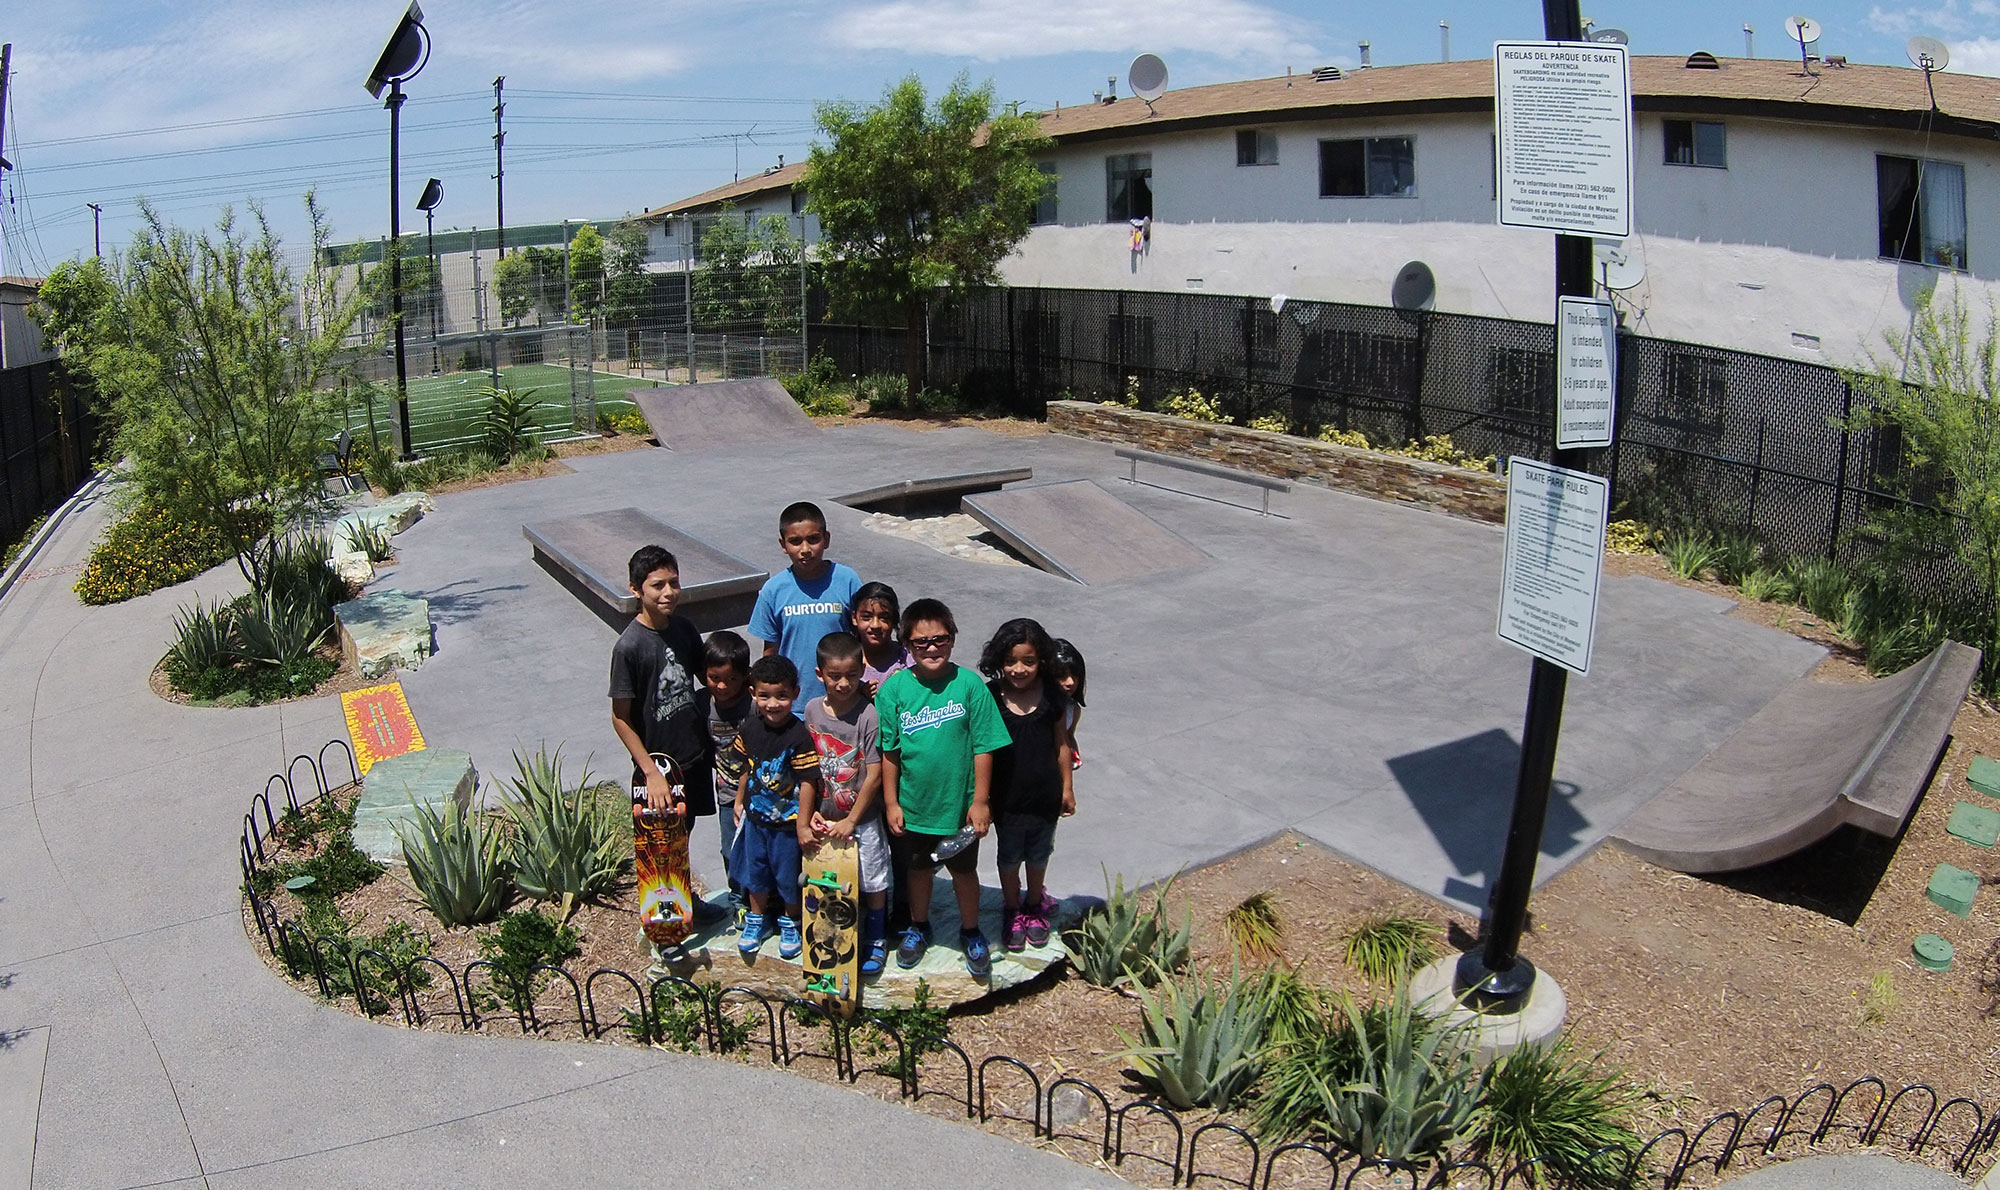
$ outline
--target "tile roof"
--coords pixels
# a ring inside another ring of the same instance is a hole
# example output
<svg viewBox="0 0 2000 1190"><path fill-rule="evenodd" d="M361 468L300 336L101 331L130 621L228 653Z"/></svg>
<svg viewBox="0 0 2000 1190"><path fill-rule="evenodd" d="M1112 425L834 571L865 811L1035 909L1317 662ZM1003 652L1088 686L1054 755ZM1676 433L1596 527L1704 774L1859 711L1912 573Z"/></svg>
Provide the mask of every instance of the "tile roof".
<svg viewBox="0 0 2000 1190"><path fill-rule="evenodd" d="M1307 74L1206 85L1169 91L1149 107L1137 98L1057 108L1038 113L1043 131L1060 142L1081 142L1237 123L1320 119L1400 111L1471 112L1491 110L1495 79L1490 57L1344 71L1339 79L1322 82ZM1735 113L1867 126L1920 127L1932 109L1924 73L1914 67L1817 64L1809 76L1796 60L1718 58L1718 69L1688 69L1684 57L1634 55L1630 60L1635 110ZM1931 77L1938 109L1935 132L2000 140L2000 78L1944 72ZM790 187L804 174L804 163L794 163L645 212L647 218L694 209Z"/></svg>

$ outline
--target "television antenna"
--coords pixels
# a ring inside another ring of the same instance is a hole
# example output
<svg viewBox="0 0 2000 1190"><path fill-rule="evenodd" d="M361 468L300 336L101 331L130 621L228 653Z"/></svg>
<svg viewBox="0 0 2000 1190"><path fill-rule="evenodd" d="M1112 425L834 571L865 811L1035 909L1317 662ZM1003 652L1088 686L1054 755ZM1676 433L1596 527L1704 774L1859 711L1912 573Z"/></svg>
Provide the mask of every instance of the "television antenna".
<svg viewBox="0 0 2000 1190"><path fill-rule="evenodd" d="M1627 249L1624 242L1619 240L1595 239L1593 250L1593 262L1600 281L1607 290L1614 291L1629 290L1645 279L1645 265L1641 255Z"/></svg>
<svg viewBox="0 0 2000 1190"><path fill-rule="evenodd" d="M1787 18L1785 24L1788 34L1800 45L1802 65L1807 74L1811 74L1809 47L1820 39L1822 29L1819 21L1807 16L1795 15Z"/></svg>
<svg viewBox="0 0 2000 1190"><path fill-rule="evenodd" d="M1154 114L1153 103L1167 91L1169 75L1167 65L1159 56L1149 53L1143 53L1134 58L1128 69L1128 82L1133 94L1147 104L1149 118Z"/></svg>
<svg viewBox="0 0 2000 1190"><path fill-rule="evenodd" d="M1625 45L1629 44L1629 34L1621 29L1608 27L1594 30L1588 35L1588 40L1592 42Z"/></svg>

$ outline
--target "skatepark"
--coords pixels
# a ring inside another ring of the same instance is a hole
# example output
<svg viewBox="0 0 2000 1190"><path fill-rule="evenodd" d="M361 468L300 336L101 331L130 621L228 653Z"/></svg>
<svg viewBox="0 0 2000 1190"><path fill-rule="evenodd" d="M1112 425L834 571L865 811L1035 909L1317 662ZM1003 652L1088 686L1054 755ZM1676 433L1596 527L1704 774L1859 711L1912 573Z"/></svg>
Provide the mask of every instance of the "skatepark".
<svg viewBox="0 0 2000 1190"><path fill-rule="evenodd" d="M714 551L713 627L726 626L746 577L780 568L775 512L804 498L826 509L834 558L912 598L944 598L961 624L960 661L1005 618L1031 615L1084 650L1092 670L1077 817L1065 824L1050 883L1060 894L1097 891L1102 868L1142 883L1221 858L1288 829L1437 900L1476 912L1497 867L1511 799L1528 659L1493 636L1502 539L1499 528L1300 484L1259 509L1130 482L1110 445L1070 438L864 425L802 431L732 414L651 449L572 460L573 473L439 497L436 510L398 537L399 561L373 582L429 601L436 654L401 680L428 741L471 752L485 782L519 748L617 756L605 706L605 664L617 621L603 591L553 555L610 550L603 514L653 519ZM957 1185L1121 1184L1062 1158L774 1070L621 1047L550 1044L387 1028L317 1004L270 975L245 938L232 842L246 800L270 773L345 732L337 698L227 711L173 706L145 686L185 586L101 610L79 607L60 571L81 559L108 512L101 492L61 525L35 564L49 576L17 585L0 608L0 735L21 764L0 798L0 1123L1 1177L27 1136L36 1185L374 1185L393 1178L535 1185L562 1153L564 1182L623 1183L658 1174L659 1135L634 1122L669 1104L679 1132L716 1138L756 1131L727 1168L743 1185L817 1181L831 1150L789 1124L807 1116L859 1166L887 1151L948 1155ZM1647 579L1607 580L1592 674L1572 681L1539 877L1546 880L1602 843L1774 705L1783 710L1824 653L1817 645L1725 616L1726 600ZM870 527L840 496L996 470L1029 475L970 500L1050 566L975 563ZM242 580L227 566L190 584L204 598L236 590ZM1907 689L1868 713L1901 723L1914 703ZM719 879L709 848L694 848L698 876ZM1874 766L1884 749L1863 747L1847 768ZM31 1094L16 1071L40 1071Z"/></svg>

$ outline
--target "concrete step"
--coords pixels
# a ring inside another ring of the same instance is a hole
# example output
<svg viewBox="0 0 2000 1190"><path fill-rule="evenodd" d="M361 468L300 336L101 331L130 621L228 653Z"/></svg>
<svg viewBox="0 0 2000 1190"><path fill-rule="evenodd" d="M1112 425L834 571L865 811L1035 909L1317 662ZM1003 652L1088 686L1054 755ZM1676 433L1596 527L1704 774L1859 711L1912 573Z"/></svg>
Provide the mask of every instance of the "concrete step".
<svg viewBox="0 0 2000 1190"><path fill-rule="evenodd" d="M364 779L362 795L357 803L353 836L356 847L378 862L397 864L403 863L401 841L395 830L396 823L414 821L416 814L412 804L443 813L447 802L455 801L462 810L469 807L478 777L469 754L458 749L428 748L375 762Z"/></svg>

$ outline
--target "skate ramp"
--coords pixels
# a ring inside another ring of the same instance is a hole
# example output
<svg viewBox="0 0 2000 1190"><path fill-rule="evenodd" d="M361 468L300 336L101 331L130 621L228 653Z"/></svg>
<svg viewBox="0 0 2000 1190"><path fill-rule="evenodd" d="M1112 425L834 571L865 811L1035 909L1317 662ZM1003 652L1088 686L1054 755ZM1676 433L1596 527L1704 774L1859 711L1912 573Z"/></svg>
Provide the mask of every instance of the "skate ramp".
<svg viewBox="0 0 2000 1190"><path fill-rule="evenodd" d="M1890 838L1897 837L1927 786L1949 740L1952 721L1978 671L1980 651L1948 640L1918 663L1894 675L1865 684L1837 685L1799 678L1743 724L1740 729L1623 823L1611 836L1625 848L1658 865L1695 874L1733 871L1777 860L1813 844L1847 823Z"/></svg>
<svg viewBox="0 0 2000 1190"><path fill-rule="evenodd" d="M820 432L778 381L766 377L636 389L629 393L662 446L681 452L817 436Z"/></svg>
<svg viewBox="0 0 2000 1190"><path fill-rule="evenodd" d="M1209 556L1148 516L1087 479L965 496L961 508L1042 569L1087 586L1201 565Z"/></svg>
<svg viewBox="0 0 2000 1190"><path fill-rule="evenodd" d="M632 506L528 524L522 530L539 565L614 627L622 628L637 612L637 598L630 591L628 568L630 556L644 544L659 544L673 552L679 565L683 592L677 610L704 632L746 623L753 600L768 573Z"/></svg>

